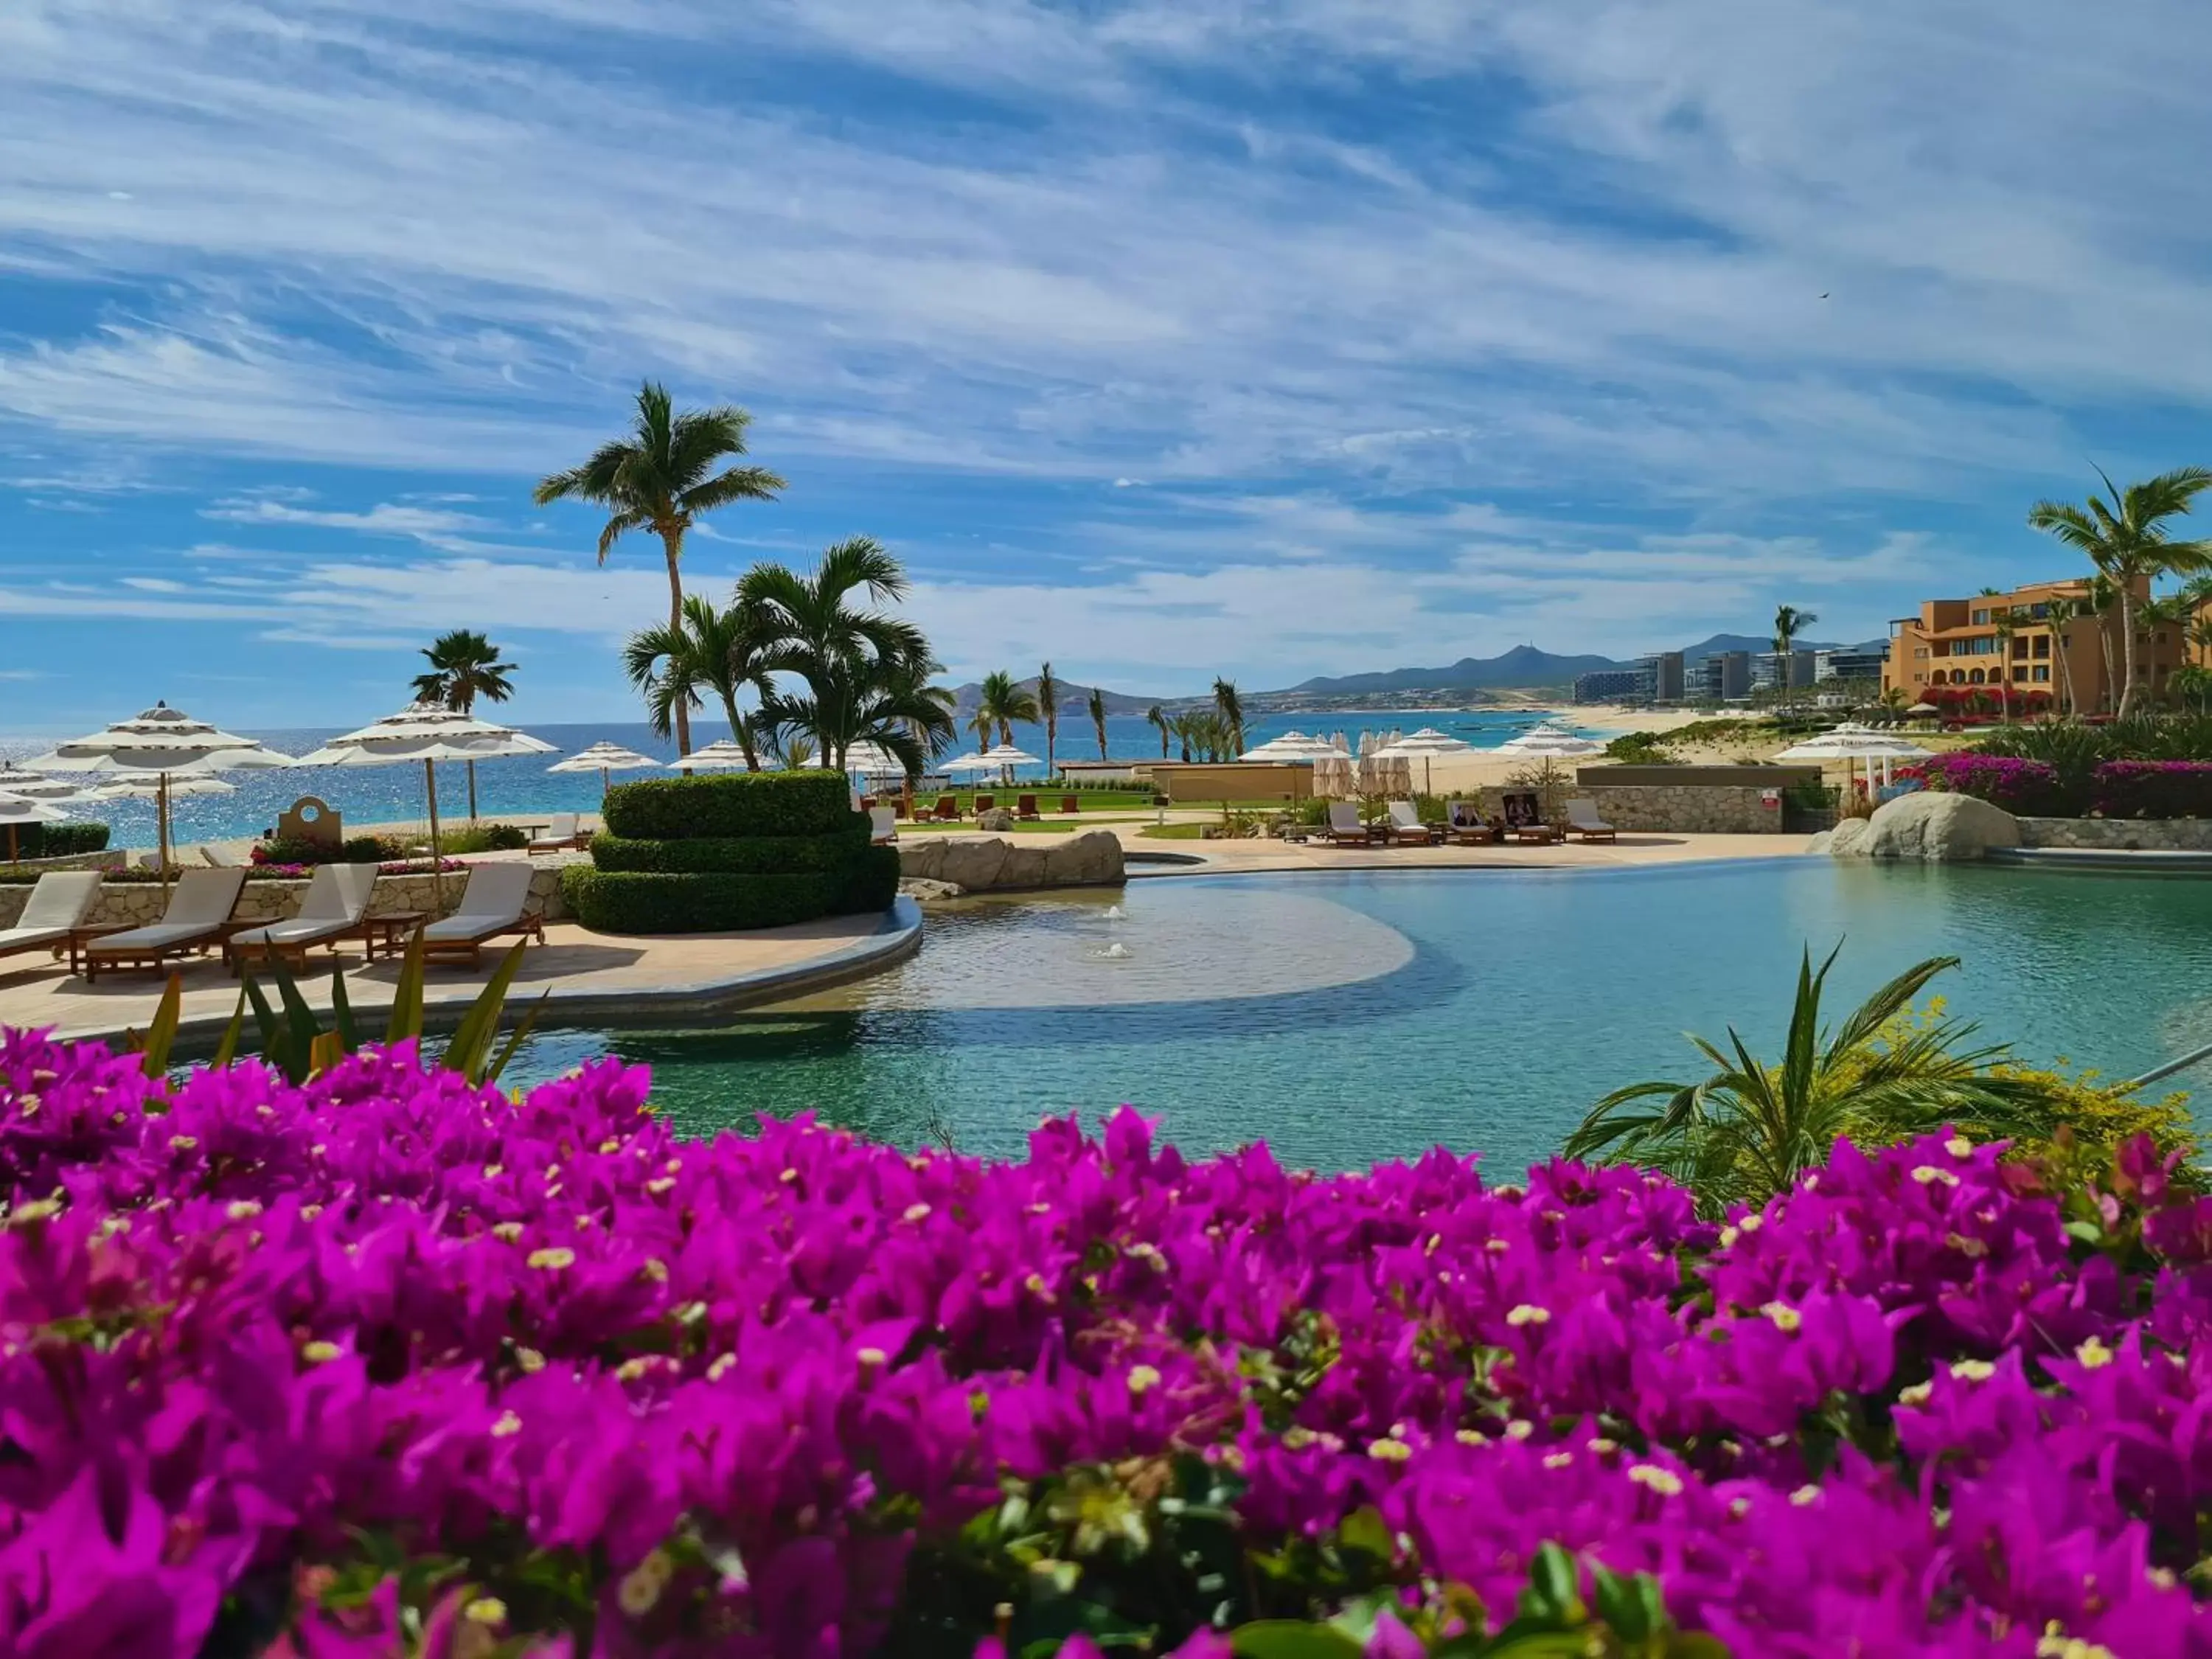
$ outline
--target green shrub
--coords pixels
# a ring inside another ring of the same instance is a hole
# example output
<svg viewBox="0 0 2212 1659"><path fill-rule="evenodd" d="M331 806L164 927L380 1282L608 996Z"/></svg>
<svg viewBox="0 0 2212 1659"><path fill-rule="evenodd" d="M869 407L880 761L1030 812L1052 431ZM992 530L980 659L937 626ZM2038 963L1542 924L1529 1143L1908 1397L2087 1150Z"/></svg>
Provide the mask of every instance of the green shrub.
<svg viewBox="0 0 2212 1659"><path fill-rule="evenodd" d="M848 830L854 822L849 785L839 774L810 772L744 774L654 780L617 785L607 793L604 816L607 830L617 836L641 840L676 840L813 835Z"/></svg>
<svg viewBox="0 0 2212 1659"><path fill-rule="evenodd" d="M76 856L106 850L110 835L109 825L97 822L66 822L52 823L25 823L15 826L17 855L23 860ZM4 836L0 836L0 856L7 851Z"/></svg>
<svg viewBox="0 0 2212 1659"><path fill-rule="evenodd" d="M599 834L590 845L593 860L599 869L613 872L674 873L786 874L834 872L845 870L870 842L870 830L864 821L854 820L848 830L821 835L652 840Z"/></svg>
<svg viewBox="0 0 2212 1659"><path fill-rule="evenodd" d="M1663 738L1653 732L1638 731L1626 734L1609 742L1605 750L1607 757L1617 762L1632 764L1672 764L1676 757L1665 746Z"/></svg>
<svg viewBox="0 0 2212 1659"><path fill-rule="evenodd" d="M783 926L851 908L856 882L847 873L784 874L667 873L604 871L575 865L562 871L563 894L584 927L594 931L622 934L660 934L748 930Z"/></svg>

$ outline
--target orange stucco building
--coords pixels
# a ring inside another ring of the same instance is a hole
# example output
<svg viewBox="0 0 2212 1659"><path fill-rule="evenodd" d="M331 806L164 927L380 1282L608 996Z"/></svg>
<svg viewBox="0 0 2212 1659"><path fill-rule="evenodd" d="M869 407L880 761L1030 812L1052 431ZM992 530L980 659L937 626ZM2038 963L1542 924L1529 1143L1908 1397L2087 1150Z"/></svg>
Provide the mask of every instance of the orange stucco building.
<svg viewBox="0 0 2212 1659"><path fill-rule="evenodd" d="M2116 706L2122 655L2116 617L2081 617L2056 626L2048 615L2052 599L2081 600L2087 590L2085 580L2030 583L2008 592L1923 602L1918 617L1893 620L1882 684L1917 701L1935 688L2008 688L2014 696L2043 693L2057 707L2069 706L2069 673L2082 713L2108 710ZM2189 659L2181 629L2171 623L2153 623L2140 633L2136 651L2137 685L2154 697L2163 696L2166 675ZM2138 607L2149 597L2144 582L2133 593ZM2108 665L2106 622L2112 630Z"/></svg>

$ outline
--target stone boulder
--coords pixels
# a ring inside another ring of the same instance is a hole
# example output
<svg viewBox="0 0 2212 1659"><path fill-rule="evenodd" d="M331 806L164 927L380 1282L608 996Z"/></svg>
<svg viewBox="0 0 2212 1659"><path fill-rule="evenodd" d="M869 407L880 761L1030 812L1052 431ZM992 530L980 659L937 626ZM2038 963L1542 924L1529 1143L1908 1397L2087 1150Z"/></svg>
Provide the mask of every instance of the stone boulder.
<svg viewBox="0 0 2212 1659"><path fill-rule="evenodd" d="M943 838L944 854L935 878L955 884L971 892L988 890L999 886L1012 846L1009 838L981 836L966 836Z"/></svg>
<svg viewBox="0 0 2212 1659"><path fill-rule="evenodd" d="M963 896L966 890L954 884L926 878L907 877L901 880L898 890L901 895L923 903L956 899Z"/></svg>
<svg viewBox="0 0 2212 1659"><path fill-rule="evenodd" d="M1850 817L1840 821L1833 830L1826 832L1815 837L1814 851L1825 851L1834 858L1865 857L1863 846L1870 819L1860 817Z"/></svg>
<svg viewBox="0 0 2212 1659"><path fill-rule="evenodd" d="M2018 820L2002 809L1974 797L1954 793L1920 791L1891 800L1877 809L1862 832L1840 852L1832 836L1829 850L1832 855L1926 862L1971 861L1981 859L1990 848L2015 848L2022 843Z"/></svg>
<svg viewBox="0 0 2212 1659"><path fill-rule="evenodd" d="M1121 884L1127 879L1124 851L1119 838L1110 830L1094 830L1061 838L1047 848L1044 884L1054 886Z"/></svg>
<svg viewBox="0 0 2212 1659"><path fill-rule="evenodd" d="M902 839L898 845L903 881L951 884L967 892L1121 884L1126 874L1121 843L1110 830L1097 830L1066 836L1008 837L983 836L927 836Z"/></svg>
<svg viewBox="0 0 2212 1659"><path fill-rule="evenodd" d="M981 830L987 832L1004 833L1012 831L1016 823L1015 814L1006 808L994 808L979 814L978 826Z"/></svg>

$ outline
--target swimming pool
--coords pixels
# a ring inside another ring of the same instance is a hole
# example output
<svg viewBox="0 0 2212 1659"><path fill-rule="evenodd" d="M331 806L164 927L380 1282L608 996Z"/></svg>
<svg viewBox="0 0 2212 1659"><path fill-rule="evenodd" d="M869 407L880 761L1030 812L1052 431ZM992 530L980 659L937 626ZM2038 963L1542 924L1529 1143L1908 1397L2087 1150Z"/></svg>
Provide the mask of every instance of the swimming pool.
<svg viewBox="0 0 2212 1659"><path fill-rule="evenodd" d="M1041 1115L1079 1109L1086 1119L1123 1101L1165 1115L1167 1134L1194 1153L1266 1137L1290 1163L1337 1170L1446 1144L1516 1170L1551 1152L1593 1100L1629 1080L1698 1074L1683 1030L1719 1036L1731 1022L1769 1053L1785 1024L1800 949L1844 945L1832 983L1832 1019L1889 975L1927 955L1958 954L1966 966L1937 982L1953 1011L2034 1061L2063 1060L2131 1076L2212 1039L2212 884L1965 868L1893 868L1797 860L1622 872L1360 872L1135 881L1125 891L965 903L932 911L921 953L879 977L696 1032L561 1031L534 1037L512 1076L528 1081L608 1050L653 1066L657 1106L699 1133L810 1109L867 1135L911 1145L944 1126L964 1152L1013 1154Z"/></svg>

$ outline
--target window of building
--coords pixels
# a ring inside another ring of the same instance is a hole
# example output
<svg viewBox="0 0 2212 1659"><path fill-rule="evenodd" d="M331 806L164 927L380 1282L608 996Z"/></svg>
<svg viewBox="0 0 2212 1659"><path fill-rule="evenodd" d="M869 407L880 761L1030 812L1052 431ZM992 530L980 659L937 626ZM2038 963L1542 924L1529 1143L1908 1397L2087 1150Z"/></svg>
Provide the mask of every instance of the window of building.
<svg viewBox="0 0 2212 1659"><path fill-rule="evenodd" d="M2016 682L2025 682L2029 678L2028 670L2025 665L2013 667L2011 673L2012 679Z"/></svg>
<svg viewBox="0 0 2212 1659"><path fill-rule="evenodd" d="M2047 603L2037 603L2029 607L2029 615L2037 619L2044 619L2049 615L2049 606Z"/></svg>
<svg viewBox="0 0 2212 1659"><path fill-rule="evenodd" d="M2033 655L2037 658L2047 658L2051 653L2051 636L2047 635L2039 635L2033 637Z"/></svg>
<svg viewBox="0 0 2212 1659"><path fill-rule="evenodd" d="M2028 641L2023 637L2014 637L2011 642L2011 656L2016 659L2022 659L2028 655Z"/></svg>
<svg viewBox="0 0 2212 1659"><path fill-rule="evenodd" d="M2033 679L2038 682L2049 682L2051 677L2050 665L2046 663L2035 665L2033 672Z"/></svg>
<svg viewBox="0 0 2212 1659"><path fill-rule="evenodd" d="M1971 684L1985 684L1985 675L1984 670L1978 667L1972 671L1968 679Z"/></svg>
<svg viewBox="0 0 2212 1659"><path fill-rule="evenodd" d="M1990 610L1985 607L1974 610L1971 612L1970 619L1972 625L1987 625L1990 618Z"/></svg>

